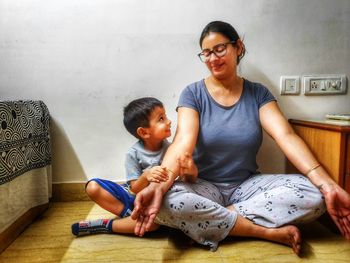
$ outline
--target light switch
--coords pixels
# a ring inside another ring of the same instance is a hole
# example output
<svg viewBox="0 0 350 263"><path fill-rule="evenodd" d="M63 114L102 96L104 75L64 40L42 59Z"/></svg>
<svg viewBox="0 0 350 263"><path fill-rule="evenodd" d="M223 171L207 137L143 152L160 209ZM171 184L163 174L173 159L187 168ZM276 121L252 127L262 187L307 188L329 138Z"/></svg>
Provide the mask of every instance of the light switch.
<svg viewBox="0 0 350 263"><path fill-rule="evenodd" d="M280 81L280 94L285 95L298 95L300 92L300 77L298 76L281 76Z"/></svg>

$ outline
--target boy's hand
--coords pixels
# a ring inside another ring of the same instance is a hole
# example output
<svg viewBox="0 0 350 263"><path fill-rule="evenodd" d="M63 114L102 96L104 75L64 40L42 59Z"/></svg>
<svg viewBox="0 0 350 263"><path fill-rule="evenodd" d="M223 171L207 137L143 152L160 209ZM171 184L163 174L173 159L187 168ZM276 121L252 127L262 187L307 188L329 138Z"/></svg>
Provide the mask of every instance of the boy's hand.
<svg viewBox="0 0 350 263"><path fill-rule="evenodd" d="M186 182L195 182L198 175L198 171L196 166L193 160L191 155L187 152L186 153L180 156L177 160L179 168L179 175L182 180Z"/></svg>
<svg viewBox="0 0 350 263"><path fill-rule="evenodd" d="M165 167L159 166L155 166L153 167L147 170L147 171L145 174L146 177L148 182L154 182L158 183L167 181L168 179L167 171Z"/></svg>

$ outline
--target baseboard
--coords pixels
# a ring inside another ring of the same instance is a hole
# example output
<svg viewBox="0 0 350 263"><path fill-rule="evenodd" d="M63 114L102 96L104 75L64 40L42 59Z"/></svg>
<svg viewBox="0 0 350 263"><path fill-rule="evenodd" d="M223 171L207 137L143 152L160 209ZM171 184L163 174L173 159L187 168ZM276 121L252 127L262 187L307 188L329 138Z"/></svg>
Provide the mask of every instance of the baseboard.
<svg viewBox="0 0 350 263"><path fill-rule="evenodd" d="M0 254L24 231L27 226L31 223L49 207L49 203L37 206L30 209L10 225L6 230L1 233L0 234Z"/></svg>
<svg viewBox="0 0 350 263"><path fill-rule="evenodd" d="M86 195L85 188L85 182L81 182L77 183L53 183L52 188L52 196L49 201L57 202L61 202L80 201L90 201L89 197Z"/></svg>

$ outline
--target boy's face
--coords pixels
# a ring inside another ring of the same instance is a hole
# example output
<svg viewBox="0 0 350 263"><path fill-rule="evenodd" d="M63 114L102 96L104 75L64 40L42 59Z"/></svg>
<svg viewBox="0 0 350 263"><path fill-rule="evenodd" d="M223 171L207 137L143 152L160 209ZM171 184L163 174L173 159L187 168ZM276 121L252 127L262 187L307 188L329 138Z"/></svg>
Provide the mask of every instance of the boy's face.
<svg viewBox="0 0 350 263"><path fill-rule="evenodd" d="M160 141L171 136L171 121L167 118L165 110L163 107L156 107L152 112L149 118L149 127L146 128L149 134L149 138L152 140L160 140Z"/></svg>

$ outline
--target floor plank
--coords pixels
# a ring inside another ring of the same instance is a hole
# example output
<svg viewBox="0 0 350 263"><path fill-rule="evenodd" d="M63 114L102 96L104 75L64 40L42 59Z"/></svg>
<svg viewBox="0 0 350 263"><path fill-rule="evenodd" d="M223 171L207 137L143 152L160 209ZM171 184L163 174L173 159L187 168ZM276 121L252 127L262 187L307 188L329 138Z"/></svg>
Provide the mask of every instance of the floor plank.
<svg viewBox="0 0 350 263"><path fill-rule="evenodd" d="M124 235L112 235L102 234L77 238L71 234L70 227L72 223L84 219L110 218L114 216L91 202L83 201L81 202L53 202L45 213L21 234L0 256L0 263L59 262L170 262L192 263L215 262L337 262L349 262L350 254L350 243L338 235L331 232L317 222L301 228L303 239L303 257L297 257L289 247L265 241L246 238L228 238L222 242L216 252L211 252L204 247L197 245L190 246L188 238L178 231L164 228L155 233L150 233L142 238Z"/></svg>

